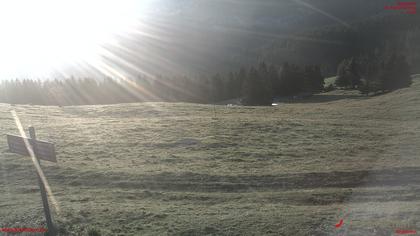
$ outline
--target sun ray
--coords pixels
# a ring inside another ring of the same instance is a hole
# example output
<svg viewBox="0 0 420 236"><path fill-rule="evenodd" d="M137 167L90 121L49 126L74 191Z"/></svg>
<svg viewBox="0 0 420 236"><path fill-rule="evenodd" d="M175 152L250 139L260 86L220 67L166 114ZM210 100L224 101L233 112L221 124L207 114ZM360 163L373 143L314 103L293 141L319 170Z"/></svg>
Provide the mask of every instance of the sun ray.
<svg viewBox="0 0 420 236"><path fill-rule="evenodd" d="M321 14L339 23L344 26L349 27L350 27L350 24L331 14L314 6L313 5L306 2L302 0L292 0L295 2L300 5L304 6Z"/></svg>
<svg viewBox="0 0 420 236"><path fill-rule="evenodd" d="M32 161L34 165L36 171L46 189L48 196L51 200L53 206L57 214L60 214L61 212L59 205L53 194L50 186L40 166L32 148L27 139L27 137L19 118L15 110L11 110L12 117L13 117L21 137L25 138L24 139L24 142Z"/></svg>

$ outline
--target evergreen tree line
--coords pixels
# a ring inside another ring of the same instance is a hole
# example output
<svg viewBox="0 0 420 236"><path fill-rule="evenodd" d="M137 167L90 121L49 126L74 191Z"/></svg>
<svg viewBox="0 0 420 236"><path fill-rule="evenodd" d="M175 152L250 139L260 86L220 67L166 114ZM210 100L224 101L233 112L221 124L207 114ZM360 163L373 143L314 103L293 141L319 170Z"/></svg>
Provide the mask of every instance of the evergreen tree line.
<svg viewBox="0 0 420 236"><path fill-rule="evenodd" d="M318 92L323 90L324 80L319 66L300 66L293 64L285 63L280 66L270 65L261 62L257 67L253 66L247 69L243 68L225 75L217 74L210 78L204 76L191 78L187 77L167 77L159 76L154 78L142 76L132 80L117 80L109 78L98 80L90 78L78 79L74 78L50 80L32 80L30 79L1 81L0 86L0 102L4 103L19 104L50 105L84 105L138 102L154 102L158 101L175 102L214 103L231 99L241 98L243 105L271 105L274 97L279 96L291 96Z"/></svg>
<svg viewBox="0 0 420 236"><path fill-rule="evenodd" d="M358 89L363 94L369 95L370 93L374 93L374 94L387 92L401 88L407 87L411 85L412 81L410 74L410 67L404 55L399 55L395 52L390 55L369 54L343 60L338 66L337 73L336 86L345 88Z"/></svg>
<svg viewBox="0 0 420 236"><path fill-rule="evenodd" d="M420 73L420 48L418 43L420 38L420 14L409 15L405 14L381 14L358 21L350 23L350 26L338 25L332 25L305 31L297 34L297 39L292 37L292 39L284 38L276 40L270 44L263 46L253 57L257 56L265 61L273 63L279 63L285 60L295 63L302 64L309 64L313 63L322 64L323 74L328 77L335 75L338 64L345 58L349 58L357 55L369 53L376 51L397 51L405 55L414 72Z"/></svg>

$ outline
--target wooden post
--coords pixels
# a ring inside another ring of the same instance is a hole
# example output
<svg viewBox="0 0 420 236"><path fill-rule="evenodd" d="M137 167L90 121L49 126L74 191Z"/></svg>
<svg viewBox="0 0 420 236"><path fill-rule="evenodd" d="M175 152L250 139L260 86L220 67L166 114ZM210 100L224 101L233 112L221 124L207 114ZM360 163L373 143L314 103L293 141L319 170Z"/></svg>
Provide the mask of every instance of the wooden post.
<svg viewBox="0 0 420 236"><path fill-rule="evenodd" d="M52 236L56 236L56 231L52 221L52 219L49 207L47 194L46 191L45 186L38 171L36 171L37 173L38 179L41 195L43 206L46 221L48 229L47 234L45 235ZM29 130L30 138L35 141L36 139L36 135L34 127L29 127ZM35 142L32 142L31 144L34 151L35 157L41 168L41 163L39 159L36 156L36 149Z"/></svg>

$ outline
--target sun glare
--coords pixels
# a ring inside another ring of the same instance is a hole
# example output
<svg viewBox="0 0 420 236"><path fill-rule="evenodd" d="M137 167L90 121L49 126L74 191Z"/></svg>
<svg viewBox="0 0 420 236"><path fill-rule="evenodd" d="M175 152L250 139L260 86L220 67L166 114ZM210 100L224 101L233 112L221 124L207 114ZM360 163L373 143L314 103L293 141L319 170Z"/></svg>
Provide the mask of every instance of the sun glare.
<svg viewBox="0 0 420 236"><path fill-rule="evenodd" d="M130 29L135 24L137 7L134 0L37 0L1 0L0 5L0 77L10 76L37 77L47 76L50 72L58 70L62 67L85 62L89 63L100 58L103 45L115 43L115 35L122 34Z"/></svg>

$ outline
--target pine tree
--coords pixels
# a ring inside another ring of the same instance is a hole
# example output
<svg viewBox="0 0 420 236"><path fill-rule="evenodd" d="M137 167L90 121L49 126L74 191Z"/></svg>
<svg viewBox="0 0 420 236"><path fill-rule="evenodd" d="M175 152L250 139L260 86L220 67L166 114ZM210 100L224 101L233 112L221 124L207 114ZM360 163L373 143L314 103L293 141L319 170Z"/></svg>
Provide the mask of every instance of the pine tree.
<svg viewBox="0 0 420 236"><path fill-rule="evenodd" d="M336 84L338 87L353 88L353 89L360 85L361 81L360 71L359 66L356 59L355 58L351 58L348 60L343 60L339 65L337 71L337 75Z"/></svg>
<svg viewBox="0 0 420 236"><path fill-rule="evenodd" d="M267 74L270 88L273 95L279 95L280 93L281 87L280 89L281 84L280 83L280 79L278 71L276 67L272 64L268 67L268 72Z"/></svg>
<svg viewBox="0 0 420 236"><path fill-rule="evenodd" d="M335 82L336 86L341 87L345 87L349 86L350 83L349 83L347 75L347 69L348 63L346 59L345 59L338 65L337 72L337 77Z"/></svg>
<svg viewBox="0 0 420 236"><path fill-rule="evenodd" d="M242 103L245 105L271 105L272 103L272 97L264 81L260 76L258 72L255 68L251 67L251 68L246 79L244 83L243 94L244 99L243 97Z"/></svg>
<svg viewBox="0 0 420 236"><path fill-rule="evenodd" d="M398 72L396 79L399 81L396 84L396 88L402 88L410 86L412 83L412 78L410 75L411 71L410 70L410 66L405 56L401 55L401 56L397 58L397 61L395 65Z"/></svg>
<svg viewBox="0 0 420 236"><path fill-rule="evenodd" d="M220 74L217 74L212 78L211 83L211 101L214 102L221 101L225 99L225 91L223 80Z"/></svg>

